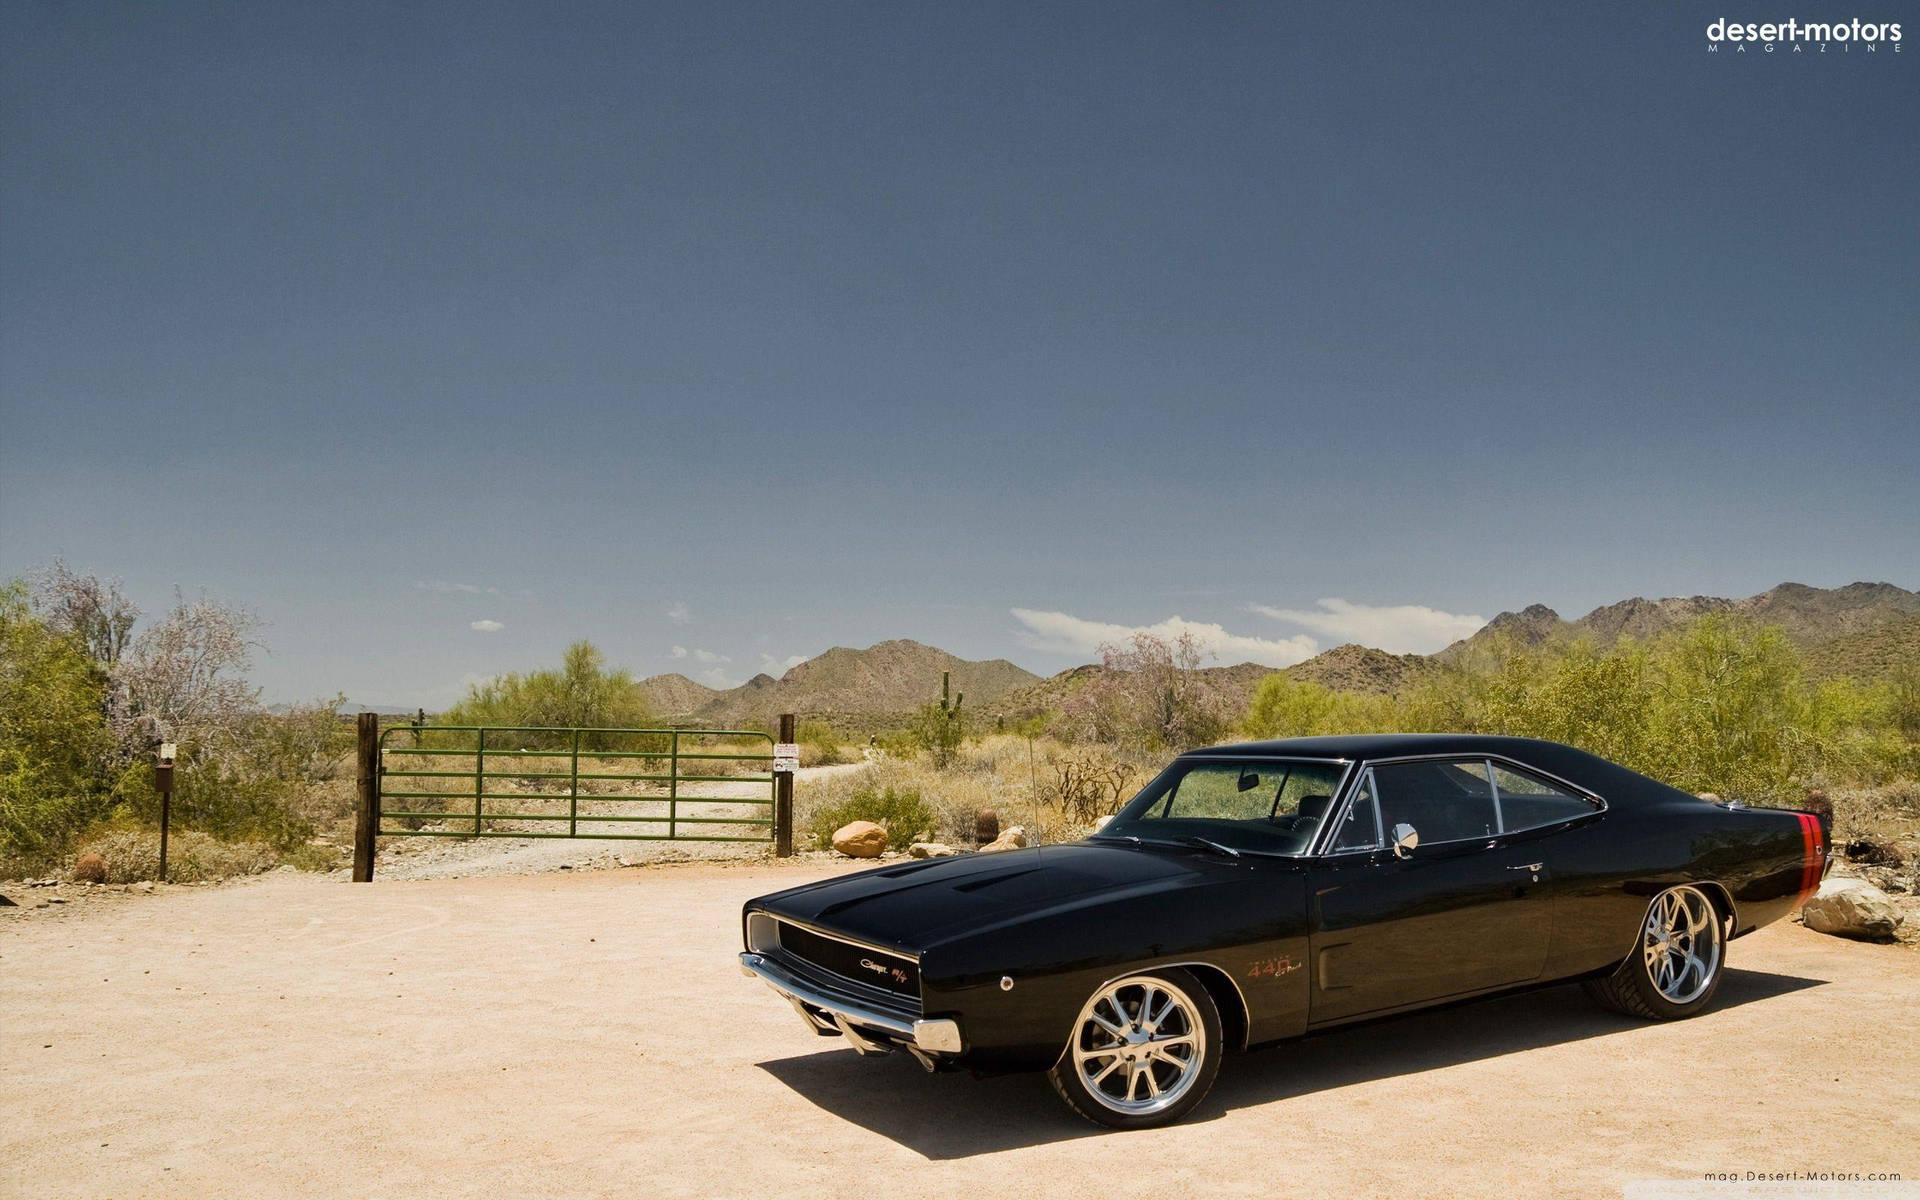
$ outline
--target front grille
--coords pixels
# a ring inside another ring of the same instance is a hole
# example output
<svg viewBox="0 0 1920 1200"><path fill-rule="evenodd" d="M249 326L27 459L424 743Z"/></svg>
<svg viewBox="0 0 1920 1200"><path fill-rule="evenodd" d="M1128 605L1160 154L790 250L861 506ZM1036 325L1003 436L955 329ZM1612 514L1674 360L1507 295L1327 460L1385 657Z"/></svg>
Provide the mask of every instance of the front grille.
<svg viewBox="0 0 1920 1200"><path fill-rule="evenodd" d="M800 926L781 920L778 929L778 941L783 952L802 963L865 987L918 1001L920 994L919 965L912 958L857 945L815 933Z"/></svg>

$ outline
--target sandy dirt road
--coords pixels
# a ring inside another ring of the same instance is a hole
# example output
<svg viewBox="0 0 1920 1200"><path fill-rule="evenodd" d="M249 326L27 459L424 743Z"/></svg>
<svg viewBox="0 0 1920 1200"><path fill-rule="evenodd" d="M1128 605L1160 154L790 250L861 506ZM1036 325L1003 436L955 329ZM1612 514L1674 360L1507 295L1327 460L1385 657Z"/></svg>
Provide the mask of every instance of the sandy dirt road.
<svg viewBox="0 0 1920 1200"><path fill-rule="evenodd" d="M1689 1023L1651 1026L1601 1012L1567 987L1394 1021L1230 1059L1212 1096L1186 1125L1138 1134L1100 1134L1066 1112L1039 1077L924 1076L908 1059L867 1060L805 1031L791 1010L733 966L740 901L830 868L764 863L356 885L296 875L0 919L0 1195L11 1196L1195 1196L1617 1196L1635 1180L1698 1181L1708 1171L1900 1172L1909 1183L1828 1192L1772 1189L1738 1194L1913 1195L1920 1168L1920 959L1908 948L1847 943L1782 924L1736 943L1717 1009Z"/></svg>

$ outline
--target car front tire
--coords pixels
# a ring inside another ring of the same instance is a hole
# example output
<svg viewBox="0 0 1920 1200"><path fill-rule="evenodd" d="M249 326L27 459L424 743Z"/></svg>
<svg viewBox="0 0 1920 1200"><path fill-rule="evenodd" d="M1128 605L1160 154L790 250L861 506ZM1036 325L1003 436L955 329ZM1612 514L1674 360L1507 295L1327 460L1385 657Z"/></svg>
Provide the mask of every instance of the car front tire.
<svg viewBox="0 0 1920 1200"><path fill-rule="evenodd" d="M1609 1009L1645 1019L1672 1020L1693 1016L1707 1007L1717 992L1724 969L1726 924L1710 898L1699 888L1687 885L1667 889L1654 897L1641 924L1639 936L1632 951L1612 974L1583 983L1588 995Z"/></svg>
<svg viewBox="0 0 1920 1200"><path fill-rule="evenodd" d="M1112 1129L1137 1129L1169 1124L1182 1118L1203 1100L1216 1079L1224 1050L1223 1029L1218 1009L1209 992L1188 972L1175 967L1126 976L1101 986L1082 1008L1062 1055L1048 1074L1053 1087L1072 1109L1087 1120Z"/></svg>

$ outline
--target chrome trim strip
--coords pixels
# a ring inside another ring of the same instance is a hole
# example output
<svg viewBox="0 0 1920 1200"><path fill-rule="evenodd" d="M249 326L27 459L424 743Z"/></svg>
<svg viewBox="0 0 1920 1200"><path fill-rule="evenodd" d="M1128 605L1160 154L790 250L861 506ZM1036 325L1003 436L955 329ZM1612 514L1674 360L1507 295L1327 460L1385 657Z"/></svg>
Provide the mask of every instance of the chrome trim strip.
<svg viewBox="0 0 1920 1200"><path fill-rule="evenodd" d="M1496 769L1493 758L1483 756L1482 761L1493 802L1496 820L1495 827L1503 835L1507 832L1500 795L1500 791L1495 775Z"/></svg>
<svg viewBox="0 0 1920 1200"><path fill-rule="evenodd" d="M818 936L866 950L910 961L918 965L920 960L919 954L862 940L777 913L766 910L755 910L755 916L763 913L776 921L776 937L779 923L790 924Z"/></svg>
<svg viewBox="0 0 1920 1200"><path fill-rule="evenodd" d="M819 1026L819 1019L803 1005L820 1010L857 1050L867 1054L881 1048L869 1039L850 1031L850 1025L881 1032L930 1052L959 1054L964 1048L956 1022L944 1019L909 1021L825 995L814 986L763 955L744 951L739 958L743 971L758 977L791 1003L812 1025Z"/></svg>
<svg viewBox="0 0 1920 1200"><path fill-rule="evenodd" d="M1196 751L1177 755L1175 760L1200 761L1275 761L1288 762L1351 763L1356 760L1346 757L1314 756L1267 752L1226 753L1207 751Z"/></svg>

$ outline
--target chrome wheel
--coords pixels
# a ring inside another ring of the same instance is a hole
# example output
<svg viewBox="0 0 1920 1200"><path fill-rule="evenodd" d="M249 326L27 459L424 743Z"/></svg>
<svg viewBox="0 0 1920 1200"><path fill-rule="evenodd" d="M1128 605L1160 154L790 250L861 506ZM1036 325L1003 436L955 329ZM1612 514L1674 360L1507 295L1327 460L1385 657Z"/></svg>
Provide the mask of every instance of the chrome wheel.
<svg viewBox="0 0 1920 1200"><path fill-rule="evenodd" d="M1643 933L1643 954L1648 977L1663 998L1676 1005L1689 1004L1708 989L1720 968L1721 943L1717 912L1705 895L1693 887L1675 887L1657 896L1649 909Z"/></svg>
<svg viewBox="0 0 1920 1200"><path fill-rule="evenodd" d="M1081 1011L1070 1050L1078 1080L1094 1099L1113 1112L1129 1115L1154 1114L1173 1106L1194 1086L1207 1053L1206 1030L1193 999L1166 979L1136 975L1116 981L1097 993Z"/></svg>

